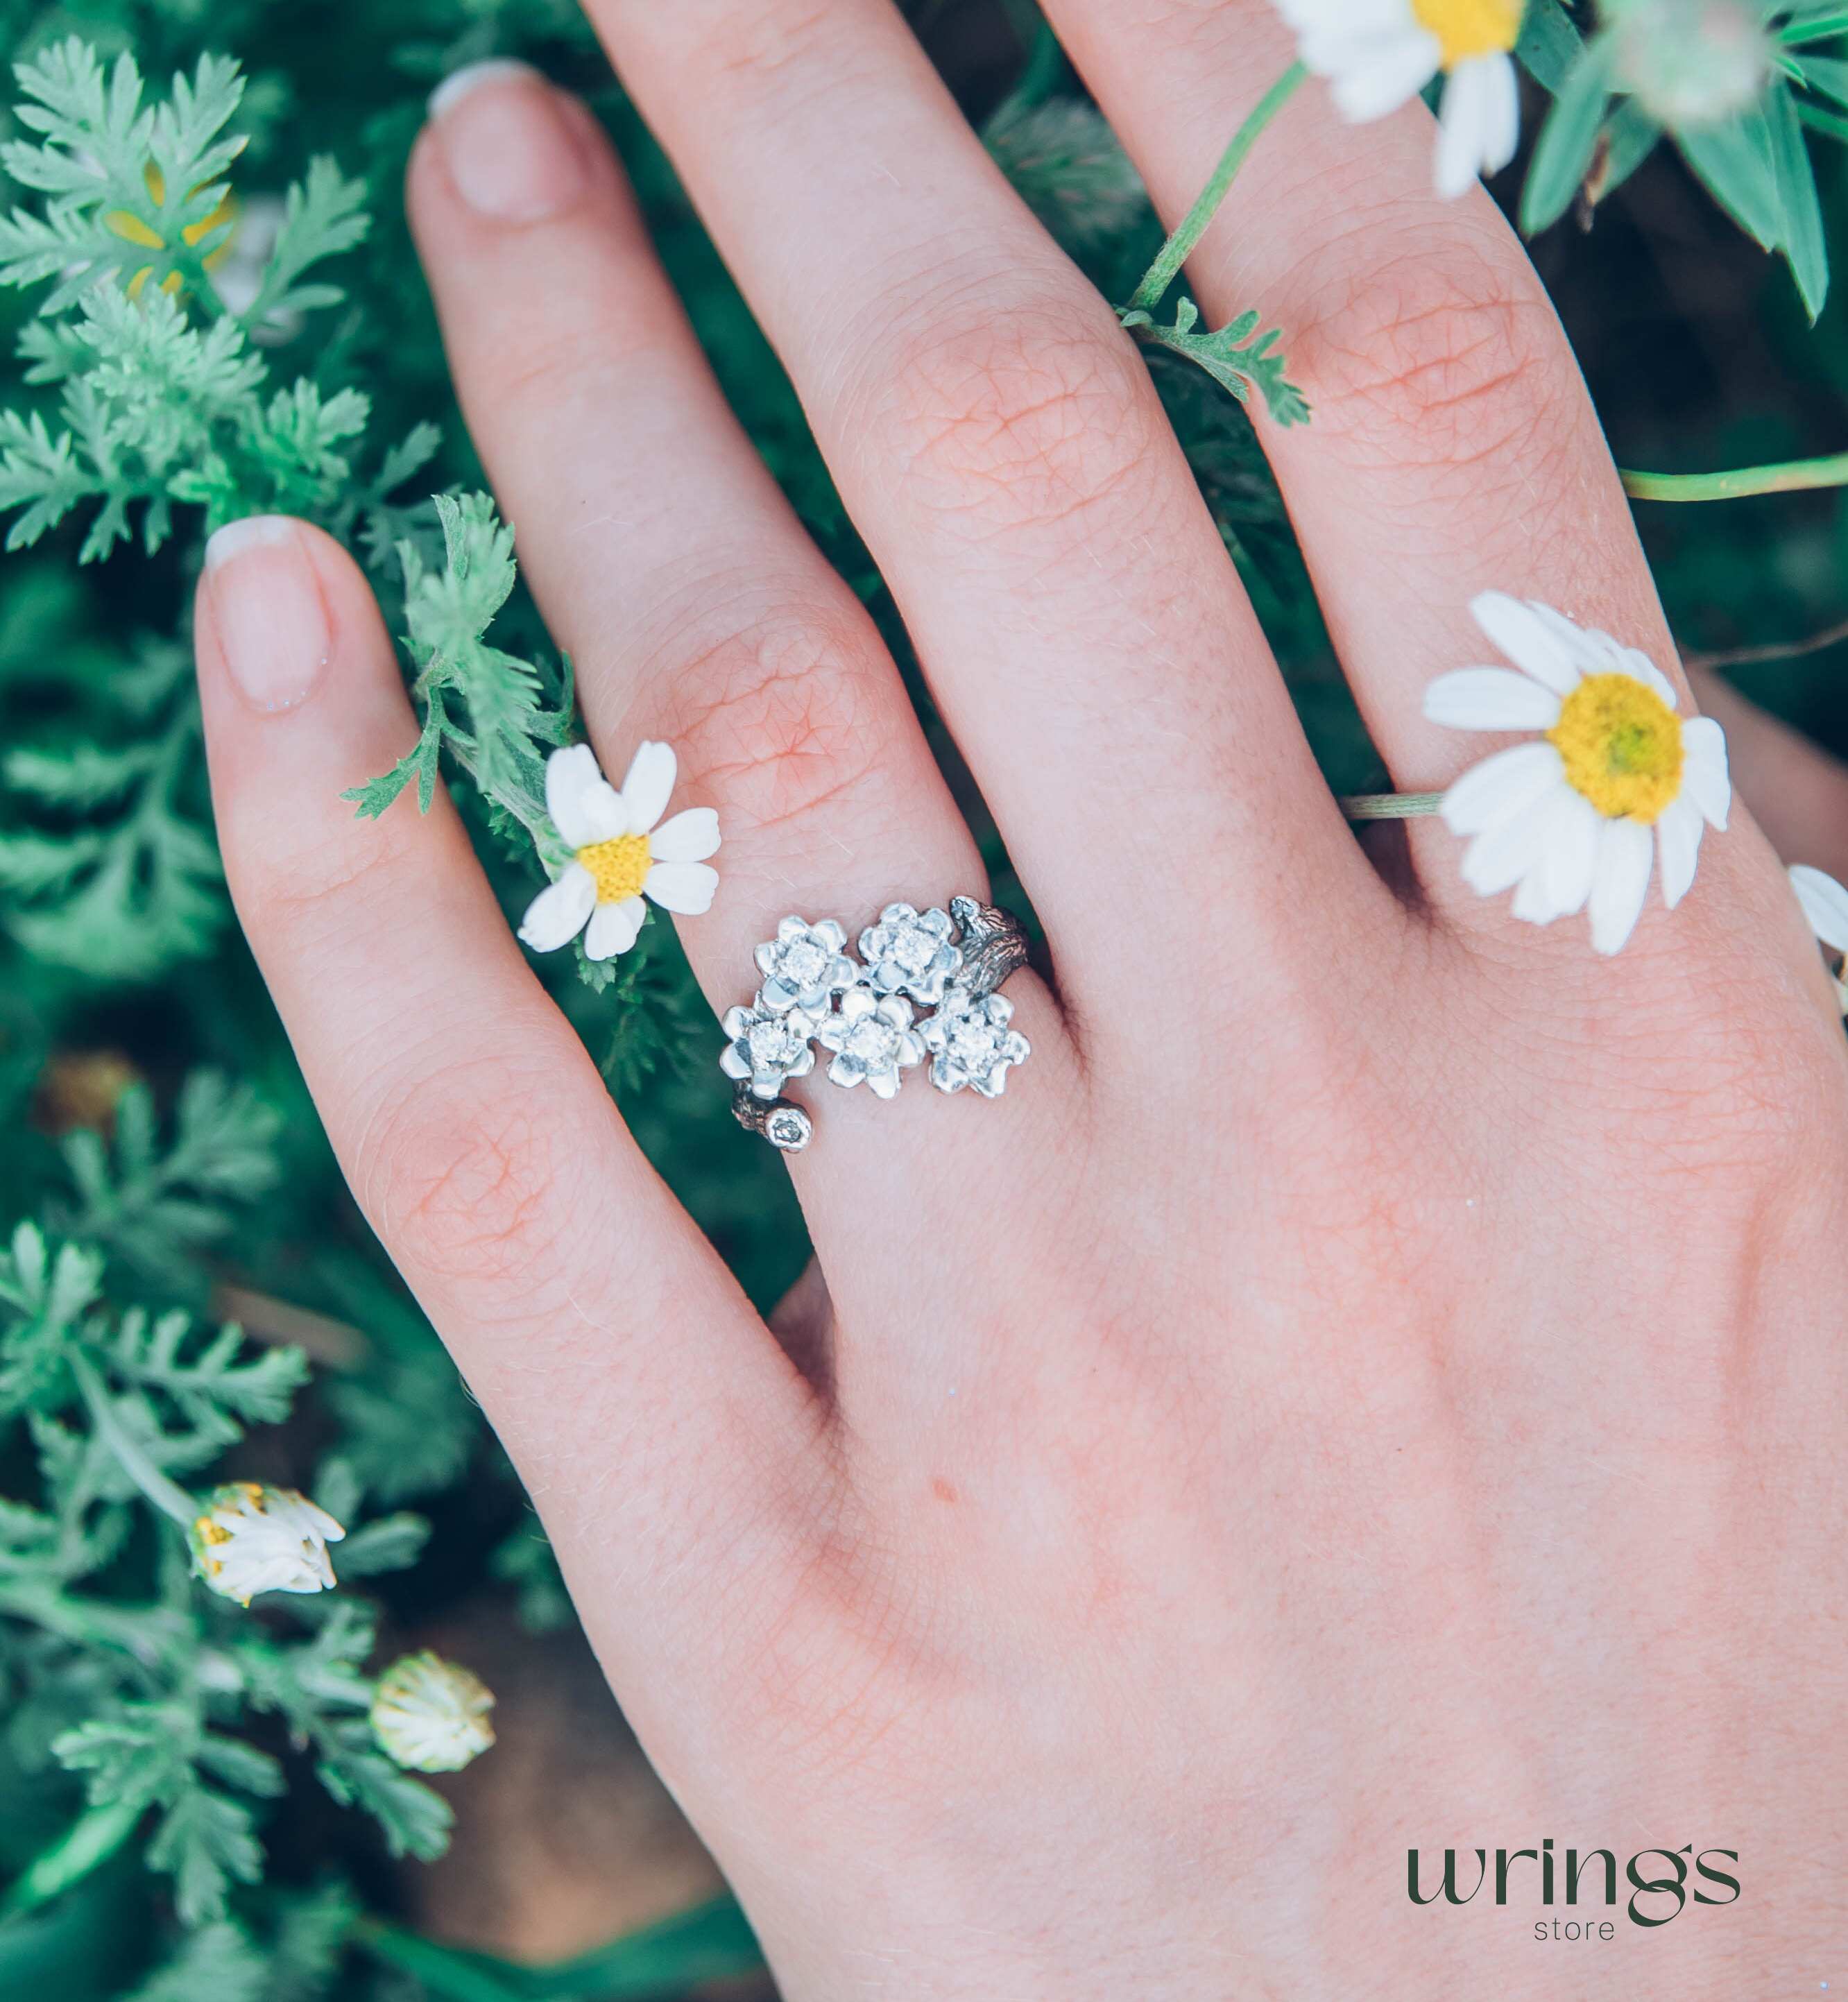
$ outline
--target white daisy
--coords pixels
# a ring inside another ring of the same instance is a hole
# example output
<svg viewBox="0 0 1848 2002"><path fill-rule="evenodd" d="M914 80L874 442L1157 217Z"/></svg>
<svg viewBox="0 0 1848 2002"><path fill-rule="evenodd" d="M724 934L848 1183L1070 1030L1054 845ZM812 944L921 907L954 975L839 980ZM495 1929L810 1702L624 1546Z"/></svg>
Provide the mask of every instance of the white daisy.
<svg viewBox="0 0 1848 2002"><path fill-rule="evenodd" d="M1368 122L1384 117L1410 101L1442 72L1445 77L1435 159L1436 190L1446 198L1462 194L1480 173L1493 175L1513 159L1518 141L1518 83L1512 54L1520 33L1525 0L1276 0L1279 11L1297 35L1300 58L1309 72L1328 79L1337 108L1351 123Z"/></svg>
<svg viewBox="0 0 1848 2002"><path fill-rule="evenodd" d="M1465 881L1484 896L1515 888L1514 914L1539 925L1588 907L1594 948L1602 954L1620 951L1640 916L1659 847L1663 902L1672 909L1691 887L1704 827L1725 828L1731 798L1725 742L1719 724L1707 718L1680 719L1672 685L1643 654L1595 630L1582 630L1546 605L1485 592L1470 608L1481 629L1520 671L1477 666L1441 675L1427 689L1423 710L1428 720L1452 727L1489 731L1541 731L1543 740L1499 752L1466 772L1444 794L1440 812L1453 833L1473 838L1462 865Z"/></svg>
<svg viewBox="0 0 1848 2002"><path fill-rule="evenodd" d="M1787 873L1805 917L1819 943L1836 957L1835 981L1838 998L1845 1015L1848 1015L1848 890L1833 877L1811 866L1791 865Z"/></svg>
<svg viewBox="0 0 1848 2002"><path fill-rule="evenodd" d="M535 951L556 950L584 930L586 957L599 961L612 957L633 946L645 914L644 896L671 912L699 916L710 908L719 877L705 860L721 846L717 816L711 807L694 807L661 821L677 775L676 754L665 744L645 741L636 753L620 792L608 784L588 744L554 751L546 769L546 807L561 838L575 851L574 860L529 905L519 930L519 937Z"/></svg>
<svg viewBox="0 0 1848 2002"><path fill-rule="evenodd" d="M326 1546L344 1536L342 1525L295 1490L248 1481L228 1484L214 1489L188 1534L196 1571L212 1591L246 1605L259 1592L275 1590L305 1594L333 1589L336 1581Z"/></svg>
<svg viewBox="0 0 1848 2002"><path fill-rule="evenodd" d="M460 1770L495 1742L495 1734L487 1719L494 1703L493 1695L473 1672L425 1650L400 1658L383 1672L375 1687L368 1720L382 1749L400 1767L426 1773Z"/></svg>

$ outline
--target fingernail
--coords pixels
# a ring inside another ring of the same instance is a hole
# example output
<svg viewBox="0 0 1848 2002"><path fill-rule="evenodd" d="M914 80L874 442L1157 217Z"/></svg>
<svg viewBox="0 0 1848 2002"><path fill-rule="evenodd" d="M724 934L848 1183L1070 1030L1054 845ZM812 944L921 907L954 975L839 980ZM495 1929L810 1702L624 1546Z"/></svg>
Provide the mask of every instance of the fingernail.
<svg viewBox="0 0 1848 2002"><path fill-rule="evenodd" d="M266 713L297 707L312 692L328 663L331 639L323 594L297 525L286 516L256 516L232 522L211 535L205 551L205 579L211 619L232 681L251 706Z"/></svg>
<svg viewBox="0 0 1848 2002"><path fill-rule="evenodd" d="M525 222L539 220L570 205L585 184L585 163L577 137L565 122L560 97L538 72L523 63L501 58L472 65L450 75L431 96L427 109L455 185L465 202L477 212L499 221Z"/></svg>

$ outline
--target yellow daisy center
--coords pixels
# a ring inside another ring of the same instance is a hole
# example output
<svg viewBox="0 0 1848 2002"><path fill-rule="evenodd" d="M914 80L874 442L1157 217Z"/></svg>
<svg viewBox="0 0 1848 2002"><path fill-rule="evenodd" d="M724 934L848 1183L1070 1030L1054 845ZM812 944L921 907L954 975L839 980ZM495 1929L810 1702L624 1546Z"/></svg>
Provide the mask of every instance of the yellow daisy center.
<svg viewBox="0 0 1848 2002"><path fill-rule="evenodd" d="M1679 793L1684 760L1681 720L1651 689L1625 675L1608 673L1588 675L1563 700L1558 722L1546 734L1562 755L1567 782L1607 818L1627 818L1651 825Z"/></svg>
<svg viewBox="0 0 1848 2002"><path fill-rule="evenodd" d="M1411 0L1412 12L1420 23L1440 42L1442 66L1447 72L1470 59L1512 51L1518 39L1525 0Z"/></svg>
<svg viewBox="0 0 1848 2002"><path fill-rule="evenodd" d="M621 902L640 894L652 861L648 838L643 835L628 835L588 845L576 850L575 860L591 874L595 884L598 903Z"/></svg>

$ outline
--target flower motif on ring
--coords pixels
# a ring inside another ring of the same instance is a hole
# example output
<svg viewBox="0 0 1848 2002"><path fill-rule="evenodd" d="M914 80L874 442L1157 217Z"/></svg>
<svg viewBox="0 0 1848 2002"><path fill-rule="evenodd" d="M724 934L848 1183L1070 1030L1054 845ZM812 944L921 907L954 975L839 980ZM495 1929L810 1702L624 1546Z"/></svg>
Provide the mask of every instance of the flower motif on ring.
<svg viewBox="0 0 1848 2002"><path fill-rule="evenodd" d="M876 994L870 987L859 984L841 996L836 1010L818 1028L818 1040L835 1055L828 1074L832 1082L849 1088L864 1082L881 1099L892 1098L900 1086L902 1071L922 1062L926 1046L912 1025L913 1010L910 1001L898 993Z"/></svg>
<svg viewBox="0 0 1848 2002"><path fill-rule="evenodd" d="M986 1097L999 1097L1004 1090L1007 1069L1025 1061L1031 1049L1026 1037L1010 1026L1013 1003L999 992L979 997L953 985L939 1009L920 1026L922 1041L933 1055L930 1079L939 1089L953 1093L970 1086Z"/></svg>
<svg viewBox="0 0 1848 2002"><path fill-rule="evenodd" d="M791 915L779 920L776 938L755 947L755 961L763 978L759 998L763 1005L775 1013L799 1006L812 1013L825 1013L833 996L856 984L860 971L846 954L846 932L839 922L830 918L811 926L804 917Z"/></svg>
<svg viewBox="0 0 1848 2002"><path fill-rule="evenodd" d="M760 994L751 1006L735 1006L724 1016L722 1026L728 1041L719 1059L722 1071L735 1081L748 1081L752 1094L765 1100L779 1097L786 1081L807 1075L816 1062L811 1041L821 1026L815 1015L798 1006L774 1010Z"/></svg>
<svg viewBox="0 0 1848 2002"><path fill-rule="evenodd" d="M947 985L961 969L963 954L952 940L954 925L947 912L934 907L921 914L909 903L897 902L884 907L877 922L861 932L858 947L872 985L879 995L905 993L920 1003L933 1006L941 1000Z"/></svg>

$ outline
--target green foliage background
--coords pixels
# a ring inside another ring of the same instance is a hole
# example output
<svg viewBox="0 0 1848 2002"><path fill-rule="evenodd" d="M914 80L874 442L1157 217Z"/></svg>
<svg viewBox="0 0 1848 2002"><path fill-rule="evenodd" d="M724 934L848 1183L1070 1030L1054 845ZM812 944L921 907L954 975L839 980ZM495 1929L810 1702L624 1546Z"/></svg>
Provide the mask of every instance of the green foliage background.
<svg viewBox="0 0 1848 2002"><path fill-rule="evenodd" d="M668 1994L751 1958L736 1913L715 1908L542 1978L444 1951L396 1928L382 1854L437 1854L448 1809L371 1748L360 1720L380 1620L401 1625L483 1590L505 1593L535 1625L570 1617L531 1511L440 1348L355 1213L228 906L215 854L191 682L188 609L206 533L242 512L283 507L327 525L368 563L427 721L420 747L394 774L353 773L359 811L408 811L447 773L511 916L539 884L539 761L570 724L570 678L524 595L459 420L401 210L401 174L431 87L465 61L518 54L587 96L626 156L668 265L758 448L892 640L929 727L936 727L882 584L844 514L789 387L570 1L0 0L0 43L39 79L1 132L21 207L0 228L0 311L19 355L0 421L0 506L12 525L0 602L0 1219L19 1232L0 1273L0 1994L67 2001ZM1529 68L1560 103L1525 197L1536 248L1623 462L1681 473L1822 452L1848 444L1848 326L1823 296L1843 197L1829 103L1843 65L1779 74L1765 103L1776 155L1656 142L1554 0L1535 0ZM793 1280L807 1250L779 1162L731 1125L710 1022L664 924L612 972L560 954L542 967L650 1152L762 1304ZM1337 787L1379 782L1240 399L1302 417L1262 309L1209 330L1184 298L1130 319ZM1016 184L1111 298L1128 302L1161 239L1134 176L1023 0L919 0L916 22ZM1675 632L1695 650L1792 644L1842 618L1843 510L1832 491L1641 512ZM112 1425L180 1480L252 1473L302 1486L349 1524L338 1594L245 1613L205 1596L109 1446ZM1753 665L1750 690L1830 741L1848 737L1839 647ZM281 250L237 314L218 300L238 225L294 189ZM128 52L149 84L135 100L113 65ZM305 1809L319 1788L357 1812Z"/></svg>

